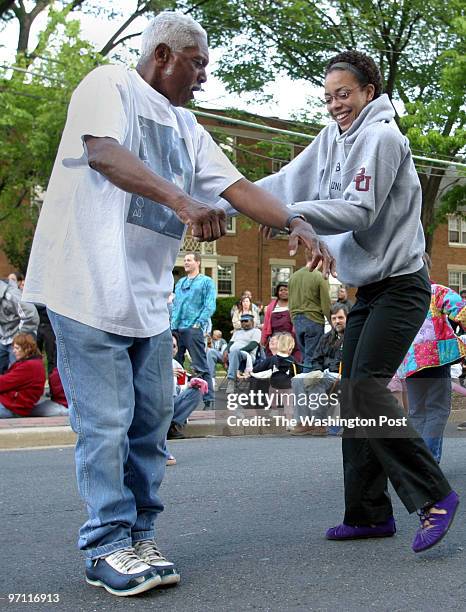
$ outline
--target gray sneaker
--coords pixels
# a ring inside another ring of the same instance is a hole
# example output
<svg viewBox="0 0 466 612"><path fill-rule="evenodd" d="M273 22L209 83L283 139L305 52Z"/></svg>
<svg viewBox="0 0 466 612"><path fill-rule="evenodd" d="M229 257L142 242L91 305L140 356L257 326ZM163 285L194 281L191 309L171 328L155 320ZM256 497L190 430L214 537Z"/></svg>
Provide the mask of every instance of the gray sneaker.
<svg viewBox="0 0 466 612"><path fill-rule="evenodd" d="M157 569L142 561L133 548L118 550L108 556L86 561L86 582L93 586L102 587L110 593L119 596L128 596L140 594L163 583Z"/></svg>
<svg viewBox="0 0 466 612"><path fill-rule="evenodd" d="M466 422L463 422L457 425L457 429L462 431L465 430L466 430Z"/></svg>
<svg viewBox="0 0 466 612"><path fill-rule="evenodd" d="M234 394L235 392L235 381L232 379L228 379L226 390L227 395L230 394Z"/></svg>
<svg viewBox="0 0 466 612"><path fill-rule="evenodd" d="M158 549L154 540L142 540L134 543L134 549L140 560L156 570L161 579L161 585L177 584L180 580L180 575L177 571L175 565L164 557Z"/></svg>

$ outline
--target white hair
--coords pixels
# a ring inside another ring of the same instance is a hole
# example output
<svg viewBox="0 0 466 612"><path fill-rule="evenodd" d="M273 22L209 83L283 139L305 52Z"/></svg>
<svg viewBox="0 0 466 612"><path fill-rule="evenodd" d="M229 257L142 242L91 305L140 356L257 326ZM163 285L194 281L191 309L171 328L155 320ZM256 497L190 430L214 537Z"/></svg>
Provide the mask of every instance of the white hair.
<svg viewBox="0 0 466 612"><path fill-rule="evenodd" d="M174 51L179 51L186 47L199 45L199 37L204 38L207 44L207 34L200 24L194 20L191 16L183 14L179 12L165 11L160 13L153 19L149 23L142 34L140 54L140 60L144 61L152 55L155 49L159 44L164 43Z"/></svg>

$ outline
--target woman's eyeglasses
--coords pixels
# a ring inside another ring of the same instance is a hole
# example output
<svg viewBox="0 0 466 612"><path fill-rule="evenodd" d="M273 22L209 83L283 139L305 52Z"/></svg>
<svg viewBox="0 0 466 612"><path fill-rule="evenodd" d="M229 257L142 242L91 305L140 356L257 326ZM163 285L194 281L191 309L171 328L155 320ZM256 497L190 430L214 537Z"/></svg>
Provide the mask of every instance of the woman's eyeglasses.
<svg viewBox="0 0 466 612"><path fill-rule="evenodd" d="M342 89L333 95L325 95L321 102L329 106L332 102L332 100L341 101L348 99L352 92L357 89L364 87L362 86L358 86L351 89Z"/></svg>

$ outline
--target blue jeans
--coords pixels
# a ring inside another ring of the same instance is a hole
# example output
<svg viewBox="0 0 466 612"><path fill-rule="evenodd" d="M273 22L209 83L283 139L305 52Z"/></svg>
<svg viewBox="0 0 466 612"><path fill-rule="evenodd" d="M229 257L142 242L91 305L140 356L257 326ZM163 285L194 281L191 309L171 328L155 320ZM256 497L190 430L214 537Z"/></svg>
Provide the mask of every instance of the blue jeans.
<svg viewBox="0 0 466 612"><path fill-rule="evenodd" d="M174 397L174 413L172 421L180 425L184 425L190 415L196 408L199 404L202 398L202 395L199 389L195 388L187 388L178 395Z"/></svg>
<svg viewBox="0 0 466 612"><path fill-rule="evenodd" d="M200 328L186 328L177 330L178 338L178 351L176 359L182 366L184 361L186 350L188 350L191 358L192 368L196 376L199 376L207 381L209 376L209 370L207 362L204 334Z"/></svg>
<svg viewBox="0 0 466 612"><path fill-rule="evenodd" d="M406 379L409 406L408 413L411 423L430 449L435 459L439 463L441 459L443 442L443 435L451 409L451 387L450 364L444 366L430 367L415 373Z"/></svg>
<svg viewBox="0 0 466 612"><path fill-rule="evenodd" d="M184 390L178 395L174 397L174 412L172 421L179 425L184 425L190 415L196 408L202 398L202 395L199 389L195 388L189 388ZM165 442L163 449L167 459L171 455Z"/></svg>
<svg viewBox="0 0 466 612"><path fill-rule="evenodd" d="M216 364L219 363L223 363L223 352L217 350L213 348L209 348L207 351L207 360L209 372L208 387L208 393L204 397L204 401L213 401L215 396L213 385L213 379L215 378Z"/></svg>
<svg viewBox="0 0 466 612"><path fill-rule="evenodd" d="M335 387L335 378L329 373L324 373L321 379L314 381L312 385L306 384L306 378L300 376L292 378L291 383L293 392L295 397L294 412L294 416L300 425L300 417L313 417L317 419L323 419L332 416L338 402L338 395L331 390Z"/></svg>
<svg viewBox="0 0 466 612"><path fill-rule="evenodd" d="M15 357L13 351L12 352L13 343L6 345L0 344L0 374L5 373L9 366L15 361Z"/></svg>
<svg viewBox="0 0 466 612"><path fill-rule="evenodd" d="M79 547L90 560L130 546L137 540L154 538L154 522L163 505L157 493L164 475L166 460L164 450L165 439L173 414L172 340L169 329L156 336L147 338L134 338L108 333L47 310L57 339L58 368L68 402L71 426L78 436L75 453L78 489L87 505L89 518L80 529Z"/></svg>
<svg viewBox="0 0 466 612"><path fill-rule="evenodd" d="M0 402L0 418L14 418L19 417L21 416L17 414L8 409L2 404Z"/></svg>
<svg viewBox="0 0 466 612"><path fill-rule="evenodd" d="M241 366L245 361L248 353L239 349L232 349L229 353L229 362L228 369L227 378L235 380L237 373L240 369Z"/></svg>
<svg viewBox="0 0 466 612"><path fill-rule="evenodd" d="M317 345L324 333L324 325L317 323L301 313L294 317L293 322L296 338L303 360L303 372L308 372L310 371L312 359Z"/></svg>

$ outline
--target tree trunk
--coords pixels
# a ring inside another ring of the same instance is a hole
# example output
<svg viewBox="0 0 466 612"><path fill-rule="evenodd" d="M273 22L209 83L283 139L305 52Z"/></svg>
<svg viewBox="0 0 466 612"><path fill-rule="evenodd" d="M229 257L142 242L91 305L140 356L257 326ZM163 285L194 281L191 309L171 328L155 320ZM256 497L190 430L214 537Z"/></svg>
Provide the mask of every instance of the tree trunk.
<svg viewBox="0 0 466 612"><path fill-rule="evenodd" d="M19 33L17 49L17 53L22 53L26 54L28 49L29 36L32 23L31 19L29 14L24 13L19 21Z"/></svg>
<svg viewBox="0 0 466 612"><path fill-rule="evenodd" d="M429 177L426 181L423 181L422 190L422 206L421 219L424 230L426 241L426 250L429 255L431 255L433 244L434 229L435 209L435 205L441 182L446 169L438 168L439 167L430 169L435 174Z"/></svg>

